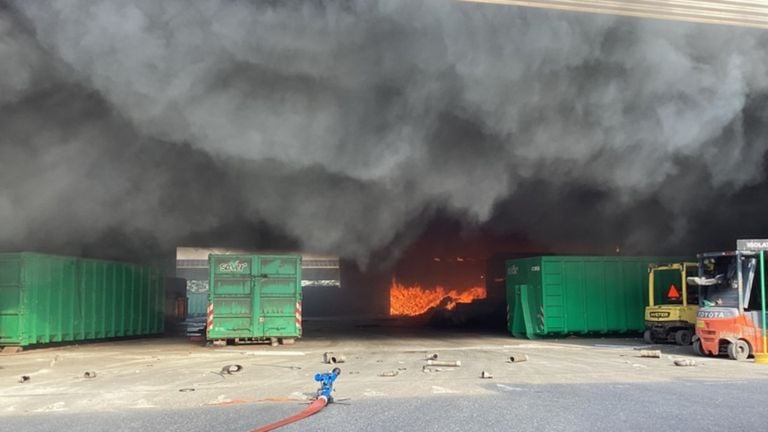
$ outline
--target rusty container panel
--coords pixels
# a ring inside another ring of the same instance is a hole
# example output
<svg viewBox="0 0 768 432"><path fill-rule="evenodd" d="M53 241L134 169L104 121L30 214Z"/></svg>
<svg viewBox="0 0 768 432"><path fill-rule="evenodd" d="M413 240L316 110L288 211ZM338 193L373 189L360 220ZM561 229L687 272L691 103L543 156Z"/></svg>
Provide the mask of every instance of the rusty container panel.
<svg viewBox="0 0 768 432"><path fill-rule="evenodd" d="M126 263L29 253L0 254L0 346L25 346L52 343L62 343L121 337L133 337L163 333L163 287L161 275L156 269Z"/></svg>

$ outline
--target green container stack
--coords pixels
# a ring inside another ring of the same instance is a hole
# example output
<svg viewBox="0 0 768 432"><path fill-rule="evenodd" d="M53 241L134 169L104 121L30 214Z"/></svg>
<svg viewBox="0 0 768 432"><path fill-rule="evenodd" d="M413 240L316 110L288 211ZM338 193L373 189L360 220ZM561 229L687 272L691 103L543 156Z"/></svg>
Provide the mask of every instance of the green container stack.
<svg viewBox="0 0 768 432"><path fill-rule="evenodd" d="M302 333L301 312L302 291L301 286L301 257L292 255L209 255L209 304L213 307L208 309L207 340L233 340L237 342L256 341L273 338L292 339L300 337Z"/></svg>
<svg viewBox="0 0 768 432"><path fill-rule="evenodd" d="M120 337L130 337L160 334L164 329L163 309L164 305L164 294L161 274L153 268L124 263L31 253L0 253L0 346L26 346L40 344L73 342Z"/></svg>
<svg viewBox="0 0 768 432"><path fill-rule="evenodd" d="M508 311L507 323L509 331L516 337L534 338L575 334L604 334L641 332L644 328L644 309L647 304L648 288L648 268L650 264L665 264L681 261L685 258L653 257L569 256L540 256L506 261L506 287Z"/></svg>

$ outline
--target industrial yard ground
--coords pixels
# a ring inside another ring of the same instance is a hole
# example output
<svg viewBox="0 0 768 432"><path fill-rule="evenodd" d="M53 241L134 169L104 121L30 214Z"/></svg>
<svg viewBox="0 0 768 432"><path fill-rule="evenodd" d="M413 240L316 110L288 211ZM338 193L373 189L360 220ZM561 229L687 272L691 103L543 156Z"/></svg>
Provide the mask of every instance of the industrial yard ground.
<svg viewBox="0 0 768 432"><path fill-rule="evenodd" d="M284 430L441 430L565 430L707 430L764 429L763 407L768 406L768 366L719 358L694 357L689 348L670 345L647 346L638 338L575 338L536 340L515 339L501 332L473 332L413 327L400 320L348 321L307 321L305 338L288 346L247 345L212 348L183 339L159 338L34 349L0 356L0 419L3 430L26 431L50 430L241 431L275 421L302 409L316 388L314 374L334 367L323 362L326 351L345 358L336 387L336 402L317 415ZM460 367L426 367L426 358L434 353L443 361L460 361ZM640 349L661 349L661 358L641 358ZM231 374L221 373L222 366L240 364L243 370ZM695 366L674 366L677 359L694 359ZM527 362L510 362L510 357L528 356ZM26 383L18 382L22 375L30 377ZM480 378L484 370L493 378ZM86 379L85 372L96 374Z"/></svg>

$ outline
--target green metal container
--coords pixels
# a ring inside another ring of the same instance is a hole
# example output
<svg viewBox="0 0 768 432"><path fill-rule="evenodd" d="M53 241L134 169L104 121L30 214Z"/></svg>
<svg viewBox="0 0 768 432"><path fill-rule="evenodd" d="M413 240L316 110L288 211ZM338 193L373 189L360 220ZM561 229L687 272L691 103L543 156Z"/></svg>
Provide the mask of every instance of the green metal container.
<svg viewBox="0 0 768 432"><path fill-rule="evenodd" d="M271 338L299 338L302 332L301 319L301 257L289 255L209 255L209 304L207 322L207 340L233 340L239 342L265 340Z"/></svg>
<svg viewBox="0 0 768 432"><path fill-rule="evenodd" d="M514 336L533 338L573 334L599 334L641 332L644 328L644 309L647 303L648 287L648 264L664 264L684 260L684 258L656 257L549 256L509 260L506 263L506 284L508 311L508 329Z"/></svg>
<svg viewBox="0 0 768 432"><path fill-rule="evenodd" d="M160 273L153 269L132 264L29 253L0 254L0 346L25 346L37 344L73 342L109 338L158 334L164 331L163 309L164 305L163 283Z"/></svg>
<svg viewBox="0 0 768 432"><path fill-rule="evenodd" d="M188 302L188 317L196 317L205 316L208 304L209 298L209 292L187 292Z"/></svg>

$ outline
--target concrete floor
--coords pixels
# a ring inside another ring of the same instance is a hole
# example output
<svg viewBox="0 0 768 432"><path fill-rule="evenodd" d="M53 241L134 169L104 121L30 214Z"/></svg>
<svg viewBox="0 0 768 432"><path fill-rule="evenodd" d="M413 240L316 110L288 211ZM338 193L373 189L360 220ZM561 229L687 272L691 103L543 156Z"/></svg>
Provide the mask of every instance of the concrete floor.
<svg viewBox="0 0 768 432"><path fill-rule="evenodd" d="M415 398L368 398L331 405L312 417L281 428L279 432L319 431L340 432L377 431L452 432L474 431L529 432L704 431L765 431L764 407L768 405L768 392L764 391L767 381L759 380L733 382L690 380L675 380L670 382L621 384L547 384L533 385L499 381L487 384L489 394L466 396L454 394ZM64 412L0 417L0 429L17 432L75 431L80 432L245 432L289 416L304 408L300 403L258 403L227 406L209 406L181 409L138 409L113 412L73 413Z"/></svg>
<svg viewBox="0 0 768 432"><path fill-rule="evenodd" d="M54 412L67 413L132 412L136 410L175 410L202 407L283 403L296 405L312 396L316 388L313 377L316 372L330 370L332 366L323 363L323 353L330 351L346 357L336 388L336 399L353 401L429 399L438 395L483 397L533 386L578 385L671 384L686 382L724 383L768 379L768 366L719 358L696 358L686 346L658 345L651 348L663 350L662 358L640 358L638 348L649 348L639 339L622 338L541 340L533 341L512 338L503 333L478 333L408 327L398 320L372 322L307 322L305 338L290 346L247 345L211 348L183 339L149 339L33 349L10 355L0 355L0 416L14 417ZM440 360L459 360L462 367L424 370L426 355L437 353ZM244 370L232 375L218 373L226 364L241 364ZM676 367L672 361L679 358L692 358L698 364L693 367ZM511 364L509 356L527 354L529 361ZM493 379L480 379L481 371L492 373ZM96 378L83 378L85 371L95 371ZM28 383L17 382L22 374L31 377Z"/></svg>

